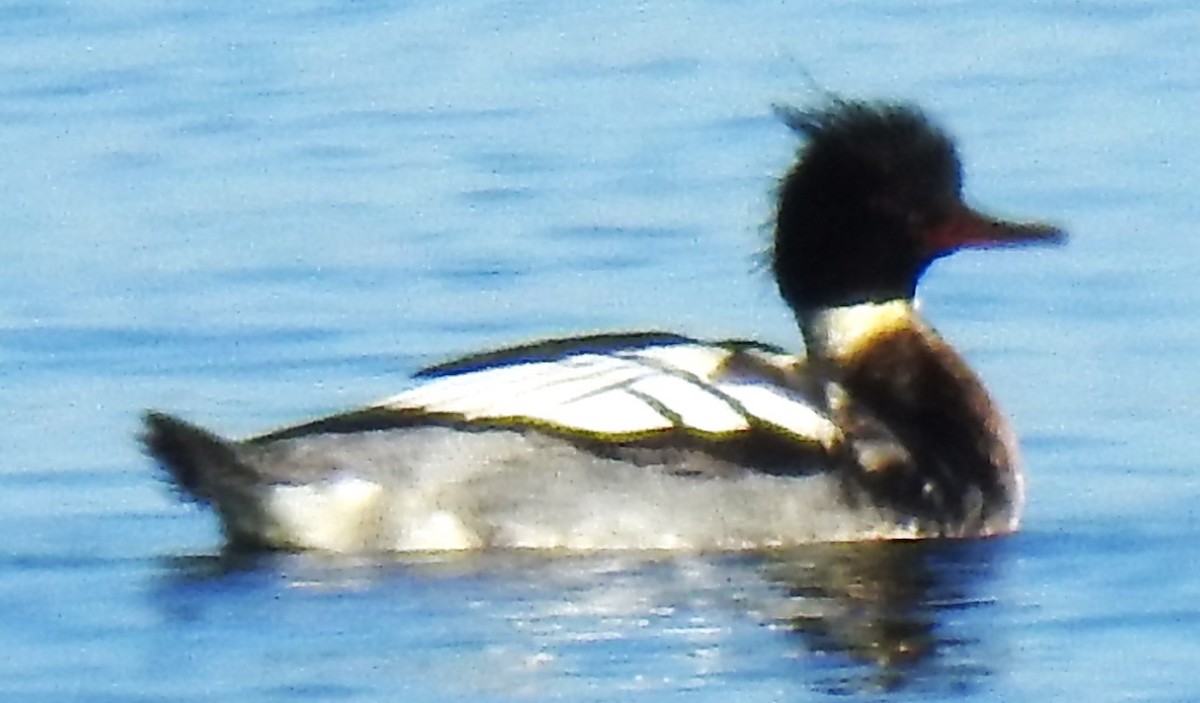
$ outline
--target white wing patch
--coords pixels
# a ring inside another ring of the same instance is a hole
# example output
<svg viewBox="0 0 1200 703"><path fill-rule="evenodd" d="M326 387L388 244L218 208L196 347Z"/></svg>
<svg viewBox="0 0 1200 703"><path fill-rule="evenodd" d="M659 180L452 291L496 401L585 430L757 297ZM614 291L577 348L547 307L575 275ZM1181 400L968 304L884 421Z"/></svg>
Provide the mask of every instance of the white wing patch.
<svg viewBox="0 0 1200 703"><path fill-rule="evenodd" d="M696 342L680 342L599 352L587 351L546 360L523 361L432 378L421 385L377 403L375 407L461 415L464 420L519 419L599 435L630 435L677 428L712 434L729 434L748 430L752 424L766 424L808 440L830 446L840 434L836 426L801 393L752 370L755 364L785 374L794 366L796 358L753 349L735 351L727 347ZM738 364L739 372L730 372L730 361L736 354L753 354L754 365Z"/></svg>

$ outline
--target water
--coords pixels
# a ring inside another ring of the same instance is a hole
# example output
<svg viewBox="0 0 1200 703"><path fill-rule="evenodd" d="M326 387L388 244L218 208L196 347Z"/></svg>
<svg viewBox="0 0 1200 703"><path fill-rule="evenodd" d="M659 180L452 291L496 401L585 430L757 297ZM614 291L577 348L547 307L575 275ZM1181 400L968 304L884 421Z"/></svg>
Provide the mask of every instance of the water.
<svg viewBox="0 0 1200 703"><path fill-rule="evenodd" d="M1199 693L1196 449L1199 267L1195 241L1200 55L1191 50L1200 9L1167 0L1092 5L940 3L490 3L478 0L440 6L398 2L176 5L169 3L16 2L0 4L0 190L0 407L6 415L0 444L0 697L11 700L807 700L1193 700ZM141 407L170 408L236 436L394 393L413 369L464 351L541 336L601 329L669 328L707 337L748 336L793 346L796 332L757 264L773 177L790 161L793 139L769 115L772 102L812 98L816 87L918 100L961 137L973 198L1000 211L1062 221L1076 236L1068 250L966 255L939 263L925 285L926 312L983 374L1022 432L1032 486L1024 532L987 543L854 546L738 555L496 553L346 561L311 555L221 556L214 520L173 500L132 441Z"/></svg>

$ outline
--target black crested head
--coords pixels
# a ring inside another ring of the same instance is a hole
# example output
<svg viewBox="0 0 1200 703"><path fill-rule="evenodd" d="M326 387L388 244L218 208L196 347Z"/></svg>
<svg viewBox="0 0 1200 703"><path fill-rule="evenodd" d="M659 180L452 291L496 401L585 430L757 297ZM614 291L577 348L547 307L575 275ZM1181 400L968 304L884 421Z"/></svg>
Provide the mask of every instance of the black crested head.
<svg viewBox="0 0 1200 703"><path fill-rule="evenodd" d="M773 254L774 272L784 298L795 309L912 297L918 277L929 263L919 243L920 233L948 215L960 200L961 168L953 143L914 106L838 100L817 110L776 109L787 125L808 140L800 149L797 161L780 184Z"/></svg>
<svg viewBox="0 0 1200 703"><path fill-rule="evenodd" d="M1043 225L1006 222L977 213L962 202L962 169L953 141L913 105L836 99L814 110L775 109L787 125L807 140L798 151L798 159L780 183L771 264L783 298L797 313L831 306L911 298L921 275L933 260L965 246L983 246L1062 238L1058 229Z"/></svg>

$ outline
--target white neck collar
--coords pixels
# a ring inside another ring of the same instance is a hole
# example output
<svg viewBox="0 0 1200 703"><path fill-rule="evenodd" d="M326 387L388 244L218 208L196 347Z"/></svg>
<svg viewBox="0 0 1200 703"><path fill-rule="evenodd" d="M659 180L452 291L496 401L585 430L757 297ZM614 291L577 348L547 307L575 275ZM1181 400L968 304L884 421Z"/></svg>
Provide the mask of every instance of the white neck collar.
<svg viewBox="0 0 1200 703"><path fill-rule="evenodd" d="M902 328L923 327L914 301L906 299L897 299L888 301L861 303L818 310L802 316L801 323L809 355L836 361L849 359L857 354L869 343L882 334Z"/></svg>

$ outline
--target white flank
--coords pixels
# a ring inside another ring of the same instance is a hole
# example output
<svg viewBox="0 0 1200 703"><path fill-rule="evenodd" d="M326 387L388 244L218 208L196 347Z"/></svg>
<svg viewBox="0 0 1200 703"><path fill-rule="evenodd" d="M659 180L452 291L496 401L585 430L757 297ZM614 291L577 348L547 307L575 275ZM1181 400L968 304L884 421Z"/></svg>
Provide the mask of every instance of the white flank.
<svg viewBox="0 0 1200 703"><path fill-rule="evenodd" d="M378 542L382 527L383 515L388 506L382 504L383 488L377 483L350 476L341 476L315 484L293 485L277 485L269 487L265 503L266 513L275 523L269 530L272 541L288 545L339 552L352 552L370 548Z"/></svg>

